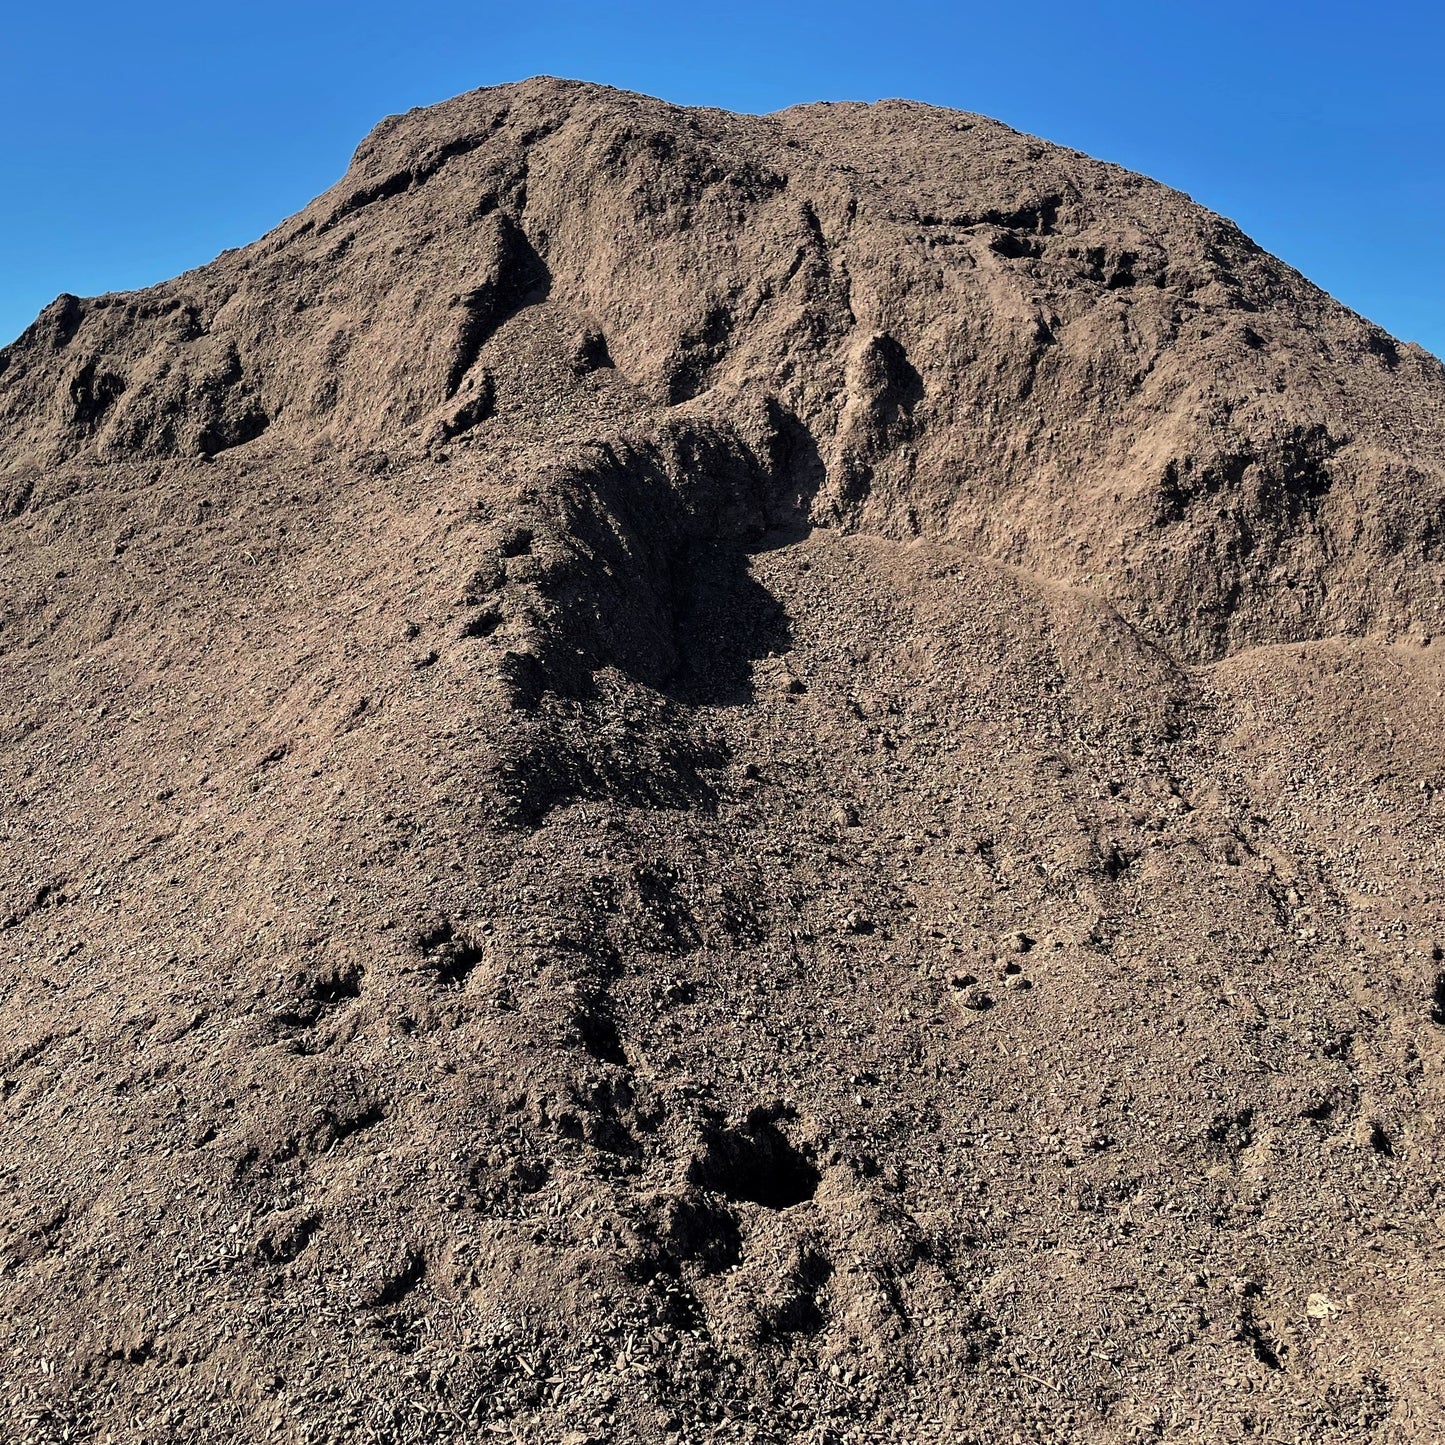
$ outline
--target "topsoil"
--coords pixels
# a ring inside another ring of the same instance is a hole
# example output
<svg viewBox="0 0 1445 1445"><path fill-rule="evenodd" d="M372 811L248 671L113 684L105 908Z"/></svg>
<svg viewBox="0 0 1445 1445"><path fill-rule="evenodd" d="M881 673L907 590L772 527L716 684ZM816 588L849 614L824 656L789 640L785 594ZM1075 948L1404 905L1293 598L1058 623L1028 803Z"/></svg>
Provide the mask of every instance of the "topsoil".
<svg viewBox="0 0 1445 1445"><path fill-rule="evenodd" d="M383 121L335 187L259 242L152 290L52 304L0 358L0 1421L14 1442L815 1442L1436 1441L1445 1415L1445 852L1445 367L1360 319L1179 192L980 117L897 101L737 116L542 78Z"/></svg>

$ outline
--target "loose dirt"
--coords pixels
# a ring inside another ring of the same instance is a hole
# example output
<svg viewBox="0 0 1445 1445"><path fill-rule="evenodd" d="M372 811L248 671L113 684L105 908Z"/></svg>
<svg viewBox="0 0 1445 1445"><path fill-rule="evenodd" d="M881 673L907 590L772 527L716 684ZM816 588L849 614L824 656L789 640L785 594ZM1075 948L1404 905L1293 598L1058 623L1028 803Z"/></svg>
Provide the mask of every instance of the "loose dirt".
<svg viewBox="0 0 1445 1445"><path fill-rule="evenodd" d="M538 79L383 121L339 184L260 242L147 292L56 301L0 359L0 1410L10 1441L587 1442L1434 1441L1445 1416L1445 983L1441 811L1445 801L1445 367L1358 318L1180 193L976 116L895 101L738 116Z"/></svg>

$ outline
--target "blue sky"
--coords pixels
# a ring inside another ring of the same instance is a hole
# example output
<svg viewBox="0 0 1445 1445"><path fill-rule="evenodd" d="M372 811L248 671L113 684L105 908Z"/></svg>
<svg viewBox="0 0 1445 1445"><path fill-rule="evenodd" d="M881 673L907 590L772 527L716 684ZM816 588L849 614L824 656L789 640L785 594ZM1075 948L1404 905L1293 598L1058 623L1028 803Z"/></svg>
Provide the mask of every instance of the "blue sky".
<svg viewBox="0 0 1445 1445"><path fill-rule="evenodd" d="M243 5L13 1L0 25L0 342L14 337L56 293L128 289L162 279L253 239L337 178L359 138L383 115L482 85L547 73L594 80L683 102L762 112L805 100L904 96L975 111L1158 177L1235 220L1261 243L1388 330L1445 356L1445 21L1439 4L1214 0L1209 4L897 0L658 5L535 1L521 5L252 0Z"/></svg>

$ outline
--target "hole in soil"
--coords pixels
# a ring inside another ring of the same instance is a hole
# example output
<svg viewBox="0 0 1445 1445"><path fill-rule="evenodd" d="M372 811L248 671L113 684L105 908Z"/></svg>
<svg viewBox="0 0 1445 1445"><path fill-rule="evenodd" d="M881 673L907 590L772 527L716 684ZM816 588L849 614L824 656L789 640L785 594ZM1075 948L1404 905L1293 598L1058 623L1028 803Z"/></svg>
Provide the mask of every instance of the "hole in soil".
<svg viewBox="0 0 1445 1445"><path fill-rule="evenodd" d="M993 238L989 243L990 250L1007 259L1021 259L1027 257L1038 257L1042 252L1042 247L1037 242L1011 231L1004 231Z"/></svg>
<svg viewBox="0 0 1445 1445"><path fill-rule="evenodd" d="M344 965L317 977L309 992L309 996L318 1003L329 1005L359 998L361 991L362 970L357 965Z"/></svg>
<svg viewBox="0 0 1445 1445"><path fill-rule="evenodd" d="M580 374L599 369L612 368L614 364L610 356L605 336L599 331L588 331L577 339L572 358L573 370Z"/></svg>
<svg viewBox="0 0 1445 1445"><path fill-rule="evenodd" d="M689 1168L689 1182L734 1201L750 1201L778 1211L812 1199L821 1178L817 1170L805 1156L793 1147L773 1123L754 1114L744 1128L716 1130L708 1136L704 1151Z"/></svg>
<svg viewBox="0 0 1445 1445"><path fill-rule="evenodd" d="M1445 1025L1445 973L1440 973L1434 979L1430 1016L1432 1022L1438 1025Z"/></svg>
<svg viewBox="0 0 1445 1445"><path fill-rule="evenodd" d="M1130 869L1136 858L1115 844L1110 844L1108 850L1101 859L1101 868L1104 876L1111 881L1117 881Z"/></svg>
<svg viewBox="0 0 1445 1445"><path fill-rule="evenodd" d="M1245 1327L1244 1336L1257 1359L1269 1369L1277 1371L1283 1368L1278 1352L1272 1344L1263 1334L1257 1325L1252 1324Z"/></svg>
<svg viewBox="0 0 1445 1445"><path fill-rule="evenodd" d="M628 1062L616 1023L604 1009L594 1006L580 1009L574 1019L574 1025L583 1047L592 1057L604 1062L625 1066Z"/></svg>
<svg viewBox="0 0 1445 1445"><path fill-rule="evenodd" d="M460 633L460 637L470 639L485 638L491 636L503 622L502 611L492 606L480 611L465 624Z"/></svg>
<svg viewBox="0 0 1445 1445"><path fill-rule="evenodd" d="M482 962L485 955L484 945L465 935L457 935L451 921L443 920L418 936L417 945L419 951L427 962L437 982L444 987L454 989L462 988L471 972Z"/></svg>
<svg viewBox="0 0 1445 1445"><path fill-rule="evenodd" d="M387 1117L385 1104L374 1104L358 1112L328 1120L330 1136L333 1143L339 1143L359 1133L383 1123Z"/></svg>
<svg viewBox="0 0 1445 1445"><path fill-rule="evenodd" d="M273 1016L277 1024L293 1028L309 1028L318 1023L324 1010L360 998L363 971L358 964L341 964L313 973L302 974L297 981L294 1006L280 1008Z"/></svg>
<svg viewBox="0 0 1445 1445"><path fill-rule="evenodd" d="M1252 1123L1254 1112L1252 1108L1246 1108L1233 1115L1216 1115L1207 1128L1206 1137L1211 1144L1220 1145L1230 1149L1242 1149L1248 1147L1253 1141Z"/></svg>
<svg viewBox="0 0 1445 1445"><path fill-rule="evenodd" d="M288 1263L295 1259L306 1249L322 1222L319 1215L311 1214L298 1217L282 1217L272 1221L257 1242L256 1249L261 1258L272 1263Z"/></svg>
<svg viewBox="0 0 1445 1445"><path fill-rule="evenodd" d="M409 1257L399 1271L386 1280L368 1303L368 1307L381 1309L397 1304L422 1283L426 1274L426 1261L424 1255L418 1252Z"/></svg>
<svg viewBox="0 0 1445 1445"><path fill-rule="evenodd" d="M669 1254L677 1260L696 1261L704 1271L719 1272L739 1264L742 1257L742 1239L738 1220L728 1207L701 1195L671 1201L665 1213L661 1232Z"/></svg>
<svg viewBox="0 0 1445 1445"><path fill-rule="evenodd" d="M525 1156L506 1158L490 1156L474 1162L469 1172L469 1182L477 1197L479 1208L487 1209L504 1206L519 1198L540 1192L551 1180L551 1167L545 1159L537 1156Z"/></svg>
<svg viewBox="0 0 1445 1445"><path fill-rule="evenodd" d="M541 1158L524 1157L512 1159L503 1174L513 1191L518 1194L531 1194L539 1192L550 1181L551 1169L547 1162Z"/></svg>
<svg viewBox="0 0 1445 1445"><path fill-rule="evenodd" d="M817 1251L809 1250L803 1256L791 1280L795 1292L773 1311L767 1322L769 1333L779 1336L793 1334L812 1335L818 1333L826 1323L826 1317L817 1298L834 1273L831 1261Z"/></svg>

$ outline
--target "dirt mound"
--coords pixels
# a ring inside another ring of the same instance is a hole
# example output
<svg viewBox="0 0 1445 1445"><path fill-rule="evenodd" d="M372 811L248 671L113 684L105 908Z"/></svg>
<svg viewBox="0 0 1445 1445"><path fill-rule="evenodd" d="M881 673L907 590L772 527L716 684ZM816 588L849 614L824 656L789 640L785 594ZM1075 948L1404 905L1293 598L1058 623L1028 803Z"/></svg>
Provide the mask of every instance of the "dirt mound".
<svg viewBox="0 0 1445 1445"><path fill-rule="evenodd" d="M8 1434L19 1440L856 1440L1433 1439L1441 1410L1445 977L1440 834L1445 368L1351 314L1179 193L977 117L899 102L735 116L541 79L384 121L334 189L258 243L148 292L54 303L0 359L0 1120L0 1327Z"/></svg>

